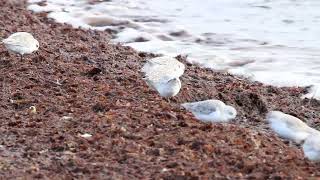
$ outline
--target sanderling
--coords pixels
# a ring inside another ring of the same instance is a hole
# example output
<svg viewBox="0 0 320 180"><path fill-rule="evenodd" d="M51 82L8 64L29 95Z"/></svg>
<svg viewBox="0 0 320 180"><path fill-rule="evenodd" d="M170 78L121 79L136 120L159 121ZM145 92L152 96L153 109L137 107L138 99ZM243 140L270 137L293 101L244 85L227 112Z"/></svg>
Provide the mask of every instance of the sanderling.
<svg viewBox="0 0 320 180"><path fill-rule="evenodd" d="M198 119L205 122L228 122L236 117L237 113L236 109L234 107L227 105L221 101L219 100L206 100L204 101L195 102L189 103L183 103L182 106L193 113L194 116Z"/></svg>
<svg viewBox="0 0 320 180"><path fill-rule="evenodd" d="M302 147L304 152L304 154L308 159L312 161L316 161L319 162L320 160L320 135L318 134L312 134L307 137Z"/></svg>
<svg viewBox="0 0 320 180"><path fill-rule="evenodd" d="M19 54L22 61L23 54L30 54L35 51L39 49L39 43L30 33L24 32L18 32L11 35L7 38L2 40L2 42L5 46L5 47L11 51Z"/></svg>
<svg viewBox="0 0 320 180"><path fill-rule="evenodd" d="M155 74L159 76L166 75L166 76L175 77L179 77L183 75L185 68L184 64L180 62L176 59L172 57L166 56L161 56L163 57L159 57L153 58L147 61L145 65L143 67L141 71L145 73L146 76L154 76Z"/></svg>
<svg viewBox="0 0 320 180"><path fill-rule="evenodd" d="M293 116L284 113L279 111L272 111L268 113L266 118L268 122L269 122L272 129L281 137L295 142L299 144L307 138L310 134L316 133L318 132L314 129L310 127L305 123L299 119Z"/></svg>
<svg viewBox="0 0 320 180"><path fill-rule="evenodd" d="M184 64L183 64L174 58L165 56L166 57L159 57L148 60L146 64L143 67L141 71L145 74L144 80L146 81L148 85L157 91L162 97L169 98L174 96L178 94L181 88L181 82L179 78L179 77L183 75L185 68Z"/></svg>
<svg viewBox="0 0 320 180"><path fill-rule="evenodd" d="M145 79L148 85L157 91L162 97L169 98L174 96L178 94L181 88L181 82L179 78L174 78L169 80L157 81L152 81L154 80L147 78L149 79Z"/></svg>

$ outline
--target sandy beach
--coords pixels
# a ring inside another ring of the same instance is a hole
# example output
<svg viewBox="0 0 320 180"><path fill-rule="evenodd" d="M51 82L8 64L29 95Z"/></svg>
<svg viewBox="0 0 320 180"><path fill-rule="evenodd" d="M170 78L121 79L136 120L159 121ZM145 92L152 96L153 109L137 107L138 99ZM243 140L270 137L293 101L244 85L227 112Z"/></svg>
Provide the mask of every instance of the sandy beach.
<svg viewBox="0 0 320 180"><path fill-rule="evenodd" d="M8 52L4 46L0 44L0 80L1 84L0 105L0 177L4 179L90 179L233 179L237 178L270 179L288 178L295 179L320 176L320 166L305 159L300 146L292 145L276 136L268 127L265 117L269 110L279 110L307 121L308 125L317 129L320 122L320 102L315 100L300 99L307 89L297 87L279 88L240 78L232 75L198 67L187 62L184 57L178 57L186 66L186 71L182 78L182 91L169 103L146 85L140 70L146 59L156 55L136 51L130 47L109 43L111 35L108 31L99 31L75 29L69 25L59 24L47 18L45 13L33 14L26 9L26 2L0 0L0 37L6 37L13 32L24 31L32 33L40 43L40 50L27 56L21 62L19 56ZM181 108L180 103L209 99L218 99L235 107L238 112L237 118L231 124L206 124L198 121L188 112ZM36 106L36 113L30 111L31 106ZM93 137L80 137L86 133Z"/></svg>

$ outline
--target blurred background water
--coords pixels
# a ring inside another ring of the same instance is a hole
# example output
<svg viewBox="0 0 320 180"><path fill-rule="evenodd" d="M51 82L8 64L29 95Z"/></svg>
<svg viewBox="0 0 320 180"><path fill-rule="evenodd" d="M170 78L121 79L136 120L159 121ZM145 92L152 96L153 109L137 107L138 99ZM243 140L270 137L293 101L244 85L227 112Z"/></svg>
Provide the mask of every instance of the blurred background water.
<svg viewBox="0 0 320 180"><path fill-rule="evenodd" d="M29 9L38 12L51 12L47 15L59 22L71 24L75 27L91 28L100 30L111 29L116 32L113 42L120 42L142 51L166 54L174 56L179 54L188 55L189 61L218 70L226 70L232 73L245 76L261 82L278 86L295 86L320 85L320 10L320 1L314 0L191 0L158 0L154 1L140 0L48 0L44 3L40 0L29 0Z"/></svg>

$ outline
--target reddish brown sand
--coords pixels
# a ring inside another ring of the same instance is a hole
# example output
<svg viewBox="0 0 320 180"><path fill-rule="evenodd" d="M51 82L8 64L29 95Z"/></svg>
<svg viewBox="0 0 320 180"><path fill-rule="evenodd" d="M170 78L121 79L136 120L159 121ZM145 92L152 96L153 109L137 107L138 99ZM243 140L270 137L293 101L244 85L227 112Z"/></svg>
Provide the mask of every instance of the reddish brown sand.
<svg viewBox="0 0 320 180"><path fill-rule="evenodd" d="M191 179L278 178L291 178L298 179L314 176L320 176L320 165L306 160L300 147L295 145L291 146L269 130L264 119L266 111L277 109L304 119L308 119L308 124L316 128L320 115L320 103L315 100L310 102L299 98L305 90L301 88L277 88L237 78L231 75L216 72L189 64L182 60L187 66L186 72L182 79L183 87L178 96L168 103L146 85L139 70L149 55L145 53L139 53L128 47L108 43L110 36L108 32L74 29L67 25L58 24L46 18L46 14L33 14L26 10L25 2L0 0L0 36L7 37L11 32L24 31L31 32L39 40L41 48L37 53L26 55L21 62L18 56L7 51L4 46L0 45L0 80L1 84L0 115L0 175L2 179L31 178L68 179L75 178L90 179ZM194 119L191 114L180 108L179 103L204 99L217 98L236 107L238 115L235 121L229 124L205 124ZM93 134L89 139L78 136L85 133ZM36 106L37 113L30 112L29 106ZM73 118L61 118L66 115Z"/></svg>

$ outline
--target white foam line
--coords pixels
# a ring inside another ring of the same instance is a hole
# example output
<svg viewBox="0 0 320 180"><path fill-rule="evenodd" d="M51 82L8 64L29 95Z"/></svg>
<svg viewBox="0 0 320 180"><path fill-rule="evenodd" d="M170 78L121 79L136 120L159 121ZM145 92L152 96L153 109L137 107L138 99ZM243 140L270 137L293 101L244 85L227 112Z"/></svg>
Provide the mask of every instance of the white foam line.
<svg viewBox="0 0 320 180"><path fill-rule="evenodd" d="M47 0L46 5L38 5L39 0L29 0L28 9L37 12L49 12L48 17L54 19L58 22L71 24L75 29L79 27L98 30L113 29L119 32L112 41L124 43L138 50L175 56L179 54L188 55L188 60L192 63L200 64L202 66L219 70L227 70L234 74L249 77L253 80L277 86L304 86L313 85L318 88L320 82L318 59L320 55L320 39L315 38L320 30L320 22L318 10L320 3L312 0L298 1L284 0L280 1L272 0L268 1L260 0L204 0L200 2L196 0L187 0L182 2L169 0L148 1L142 0L127 0L107 1L94 4L90 4L85 0ZM315 88L311 88L311 92L301 98L315 98L320 99L320 92ZM171 33L181 31L186 33L177 37ZM139 38L144 42L134 42Z"/></svg>

